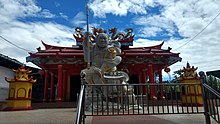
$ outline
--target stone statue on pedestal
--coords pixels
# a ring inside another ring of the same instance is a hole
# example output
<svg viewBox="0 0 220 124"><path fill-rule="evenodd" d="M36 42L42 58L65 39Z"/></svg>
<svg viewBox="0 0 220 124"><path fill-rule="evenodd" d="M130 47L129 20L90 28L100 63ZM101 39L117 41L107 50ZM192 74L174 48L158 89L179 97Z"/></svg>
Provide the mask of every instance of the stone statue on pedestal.
<svg viewBox="0 0 220 124"><path fill-rule="evenodd" d="M85 76L84 78L86 83L91 84L114 84L110 87L104 87L100 86L92 87L90 89L85 92L87 92L86 105L87 110L90 110L93 106L93 110L102 110L98 108L94 108L94 105L90 107L91 101L91 95L93 94L97 94L95 100L100 101L98 102L103 102L103 96L105 100L105 102L109 102L110 99L116 99L120 101L119 95L112 95L115 94L119 94L119 92L121 97L126 92L132 91L134 90L129 87L125 86L113 86L113 85L118 84L122 84L126 85L129 78L128 74L122 71L118 71L117 69L117 65L121 62L122 58L119 56L121 52L120 45L121 44L117 41L110 41L106 33L98 33L95 38L95 43L89 42L89 33L86 32L85 37L83 42L84 58L86 62L87 62L89 66L85 69L81 71ZM100 105L95 105L95 107L100 106L100 108L102 104L97 102L97 104L101 104ZM109 98L110 95L113 98ZM91 62L91 67L90 65Z"/></svg>

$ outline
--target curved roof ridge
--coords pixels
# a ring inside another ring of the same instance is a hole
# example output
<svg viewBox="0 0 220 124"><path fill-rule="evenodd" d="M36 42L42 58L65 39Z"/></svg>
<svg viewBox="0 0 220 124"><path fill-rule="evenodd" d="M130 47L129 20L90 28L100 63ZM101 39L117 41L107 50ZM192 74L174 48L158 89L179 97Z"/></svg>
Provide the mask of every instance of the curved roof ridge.
<svg viewBox="0 0 220 124"><path fill-rule="evenodd" d="M44 46L46 50L49 49L65 49L65 48L69 49L73 49L73 47L68 47L58 46L47 44L43 41L41 39L41 41Z"/></svg>
<svg viewBox="0 0 220 124"><path fill-rule="evenodd" d="M144 49L146 48L147 49L153 49L151 48L157 49L161 49L161 48L164 43L164 40L163 42L157 45L145 47L138 47L128 48L131 49L141 49L139 48Z"/></svg>
<svg viewBox="0 0 220 124"><path fill-rule="evenodd" d="M164 40L163 42L157 45L153 46L143 47L144 48L150 48L161 49L161 48L164 43Z"/></svg>

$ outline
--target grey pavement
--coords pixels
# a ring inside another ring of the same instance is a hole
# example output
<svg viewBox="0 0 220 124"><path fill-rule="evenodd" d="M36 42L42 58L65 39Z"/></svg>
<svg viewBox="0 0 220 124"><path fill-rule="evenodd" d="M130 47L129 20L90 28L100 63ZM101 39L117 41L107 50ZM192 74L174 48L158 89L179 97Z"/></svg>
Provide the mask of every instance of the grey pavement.
<svg viewBox="0 0 220 124"><path fill-rule="evenodd" d="M74 124L74 116L76 112L76 108L53 108L49 109L38 109L22 111L0 111L0 124L38 124ZM91 124L91 119L88 118L87 123L87 124Z"/></svg>
<svg viewBox="0 0 220 124"><path fill-rule="evenodd" d="M74 124L74 119L76 112L76 108L52 108L48 109L38 109L23 111L0 111L0 124L52 124ZM205 124L205 119L203 114L195 114L187 115L184 114L180 115L144 115L136 116L138 115L133 116L129 115L130 116L121 116L101 117L87 117L86 120L86 124L117 124L121 123L132 124ZM212 124L217 124L217 123L212 120Z"/></svg>

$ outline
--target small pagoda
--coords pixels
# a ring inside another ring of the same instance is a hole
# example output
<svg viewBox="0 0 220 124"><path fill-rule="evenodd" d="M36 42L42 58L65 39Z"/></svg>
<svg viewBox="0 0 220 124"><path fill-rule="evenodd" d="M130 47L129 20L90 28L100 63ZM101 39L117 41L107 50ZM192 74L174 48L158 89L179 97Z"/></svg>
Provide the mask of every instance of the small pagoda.
<svg viewBox="0 0 220 124"><path fill-rule="evenodd" d="M28 110L32 109L31 105L32 91L32 84L36 82L31 76L29 79L28 74L32 72L31 70L27 69L25 69L24 65L18 69L16 70L12 69L15 74L15 75L14 79L8 79L6 76L5 79L9 84L9 93L7 101L7 107L3 110L5 111L9 111L24 110Z"/></svg>
<svg viewBox="0 0 220 124"><path fill-rule="evenodd" d="M199 68L192 66L192 68L188 62L187 61L186 67L182 67L184 68L179 71L183 73L178 79L179 80L181 84L185 84L182 90L183 94L182 95L182 104L185 105L191 105L191 104L195 106L202 106L203 104L202 96L202 92L200 84L200 78L197 73L196 70Z"/></svg>

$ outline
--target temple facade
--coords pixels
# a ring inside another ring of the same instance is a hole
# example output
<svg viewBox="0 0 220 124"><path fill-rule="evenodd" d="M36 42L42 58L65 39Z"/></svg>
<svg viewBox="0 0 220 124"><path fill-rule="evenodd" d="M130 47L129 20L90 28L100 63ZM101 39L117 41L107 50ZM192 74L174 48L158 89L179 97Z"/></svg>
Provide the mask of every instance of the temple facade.
<svg viewBox="0 0 220 124"><path fill-rule="evenodd" d="M76 101L78 92L80 91L80 71L86 67L86 63L84 61L84 55L82 46L83 38L83 34L79 28L75 28L77 33L73 35L76 40L76 44L71 47L54 46L41 41L45 49L37 48L38 51L34 53L28 53L31 55L27 57L27 61L32 63L42 68L43 73L45 78L44 81L44 101L59 101L57 102L66 101ZM118 65L117 69L127 72L130 78L129 83L133 84L144 83L162 83L162 70L169 71L169 66L181 60L178 53L172 53L170 47L166 49L162 49L163 42L157 45L148 47L144 47L130 48L133 44L134 35L132 35L132 29L127 29L127 34L120 36L115 33L115 29L111 29L109 33L114 33L117 35L111 35L111 40L117 40L121 43L121 47L122 51L120 55L122 58L122 62ZM94 29L93 35L90 37L92 42L95 36L95 33L100 32L107 32L103 30ZM146 89L142 94L149 94L153 96L157 93L153 89L150 93L146 93Z"/></svg>

